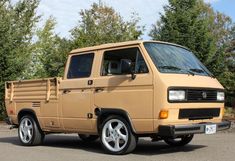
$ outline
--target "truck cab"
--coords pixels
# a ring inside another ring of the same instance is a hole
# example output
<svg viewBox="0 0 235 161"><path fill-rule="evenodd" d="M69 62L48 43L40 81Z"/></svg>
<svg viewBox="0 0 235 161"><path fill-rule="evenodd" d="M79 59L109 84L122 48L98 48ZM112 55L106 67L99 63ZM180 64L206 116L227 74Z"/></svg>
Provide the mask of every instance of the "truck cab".
<svg viewBox="0 0 235 161"><path fill-rule="evenodd" d="M154 140L164 140L167 144L175 146L183 146L190 142L195 134L213 134L219 131L230 128L230 122L222 120L224 108L224 88L210 72L195 56L189 49L179 45L165 42L155 41L131 41L127 42L114 43L72 50L69 54L63 78L46 78L35 80L9 81L5 85L5 101L10 123L19 127L19 139L23 145L37 145L42 143L45 134L58 132L69 133L78 133L81 139L85 141L91 141L99 138L102 145L107 152L113 154L125 154L134 150L139 137L145 136L150 137Z"/></svg>

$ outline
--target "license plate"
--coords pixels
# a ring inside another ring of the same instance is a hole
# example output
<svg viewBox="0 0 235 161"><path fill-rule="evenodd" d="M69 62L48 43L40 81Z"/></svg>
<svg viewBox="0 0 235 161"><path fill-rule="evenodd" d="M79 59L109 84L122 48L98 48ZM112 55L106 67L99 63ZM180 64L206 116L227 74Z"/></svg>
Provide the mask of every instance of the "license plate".
<svg viewBox="0 0 235 161"><path fill-rule="evenodd" d="M210 125L206 125L205 128L205 134L212 134L216 133L216 125L214 124Z"/></svg>

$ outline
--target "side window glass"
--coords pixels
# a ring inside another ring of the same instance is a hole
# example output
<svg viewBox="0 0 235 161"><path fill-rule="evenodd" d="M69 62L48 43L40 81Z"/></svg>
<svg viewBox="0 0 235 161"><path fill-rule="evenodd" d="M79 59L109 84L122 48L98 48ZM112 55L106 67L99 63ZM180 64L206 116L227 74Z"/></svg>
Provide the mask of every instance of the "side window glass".
<svg viewBox="0 0 235 161"><path fill-rule="evenodd" d="M69 67L67 77L68 79L81 78L85 78L90 76L91 74L92 67L94 55L93 53L89 53L91 54L75 55L71 57L71 58Z"/></svg>
<svg viewBox="0 0 235 161"><path fill-rule="evenodd" d="M121 60L124 59L128 59L132 61L133 65L133 70L134 70L136 74L143 73L148 73L148 69L146 64L138 48L127 48L129 49L124 49L109 51L104 52L103 62L102 67L102 74L103 76L110 75L121 75L124 73L121 73Z"/></svg>
<svg viewBox="0 0 235 161"><path fill-rule="evenodd" d="M135 67L135 73L148 73L148 69L143 57L139 50L137 50L136 62Z"/></svg>

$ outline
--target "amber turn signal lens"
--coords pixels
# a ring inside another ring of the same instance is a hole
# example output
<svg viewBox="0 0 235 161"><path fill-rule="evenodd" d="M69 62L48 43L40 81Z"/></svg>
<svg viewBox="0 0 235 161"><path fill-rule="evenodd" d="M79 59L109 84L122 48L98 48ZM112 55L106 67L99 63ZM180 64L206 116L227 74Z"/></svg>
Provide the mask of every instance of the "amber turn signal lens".
<svg viewBox="0 0 235 161"><path fill-rule="evenodd" d="M168 117L168 110L161 110L159 114L159 118L162 119L167 119Z"/></svg>

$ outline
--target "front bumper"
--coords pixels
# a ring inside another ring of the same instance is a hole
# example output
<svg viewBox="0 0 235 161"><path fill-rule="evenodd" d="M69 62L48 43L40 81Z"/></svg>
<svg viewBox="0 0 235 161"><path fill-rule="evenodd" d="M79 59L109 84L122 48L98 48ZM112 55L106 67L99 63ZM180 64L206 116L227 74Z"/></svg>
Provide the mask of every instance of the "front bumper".
<svg viewBox="0 0 235 161"><path fill-rule="evenodd" d="M205 133L205 126L208 125L212 124L216 124L216 131L220 131L228 129L231 127L231 122L229 121L223 121L219 123L201 123L186 125L160 125L158 131L157 135L163 137L174 137L184 135L192 134L196 134Z"/></svg>

